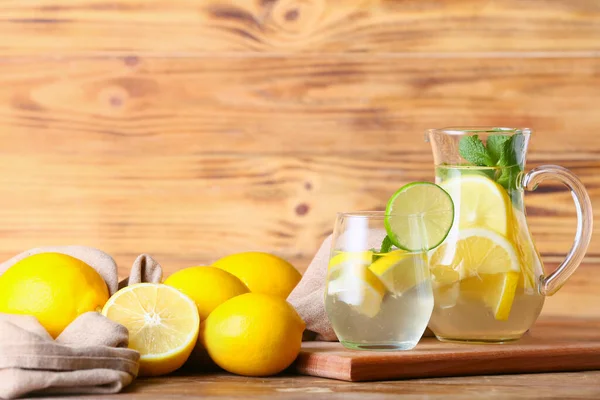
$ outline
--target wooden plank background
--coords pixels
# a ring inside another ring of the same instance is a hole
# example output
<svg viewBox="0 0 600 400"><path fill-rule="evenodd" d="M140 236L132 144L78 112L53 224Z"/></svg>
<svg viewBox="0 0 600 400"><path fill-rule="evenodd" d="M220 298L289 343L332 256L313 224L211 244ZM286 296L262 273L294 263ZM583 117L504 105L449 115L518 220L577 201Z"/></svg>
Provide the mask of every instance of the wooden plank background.
<svg viewBox="0 0 600 400"><path fill-rule="evenodd" d="M381 209L392 192L408 181L433 178L432 156L422 134L426 128L453 125L527 126L534 129L529 157L529 167L556 162L576 172L587 186L596 209L600 209L600 3L594 0L328 0L111 0L3 0L0 7L0 258L7 258L27 248L50 244L83 244L101 248L114 256L124 276L136 255L144 251L156 256L168 273L186 266L209 263L228 253L245 250L269 251L288 258L303 271L322 239L331 231L336 211ZM570 194L557 184L546 184L536 193L527 195L528 222L550 270L571 246L576 216ZM600 273L600 223L585 263L560 293L547 301L546 314L598 316Z"/></svg>

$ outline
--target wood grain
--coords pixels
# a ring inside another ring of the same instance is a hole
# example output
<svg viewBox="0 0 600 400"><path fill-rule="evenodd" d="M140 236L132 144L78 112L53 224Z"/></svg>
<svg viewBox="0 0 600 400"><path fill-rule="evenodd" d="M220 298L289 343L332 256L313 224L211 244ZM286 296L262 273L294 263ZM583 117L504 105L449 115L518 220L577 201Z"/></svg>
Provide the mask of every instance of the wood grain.
<svg viewBox="0 0 600 400"><path fill-rule="evenodd" d="M12 136L10 141L3 141L2 150L21 153L78 151L100 154L135 152L140 155L207 153L263 154L267 153L348 154L410 153L431 160L429 146L424 143L424 130L431 127L487 125L528 126L534 129L530 154L543 161L564 160L598 161L600 142L596 105L600 99L600 58L503 58L499 59L461 58L415 58L401 59L363 55L349 59L337 56L272 57L150 58L120 59L70 58L31 60L16 59L0 62L0 133Z"/></svg>
<svg viewBox="0 0 600 400"><path fill-rule="evenodd" d="M530 125L540 129L533 135L529 166L557 162L575 171L587 186L596 208L600 205L600 136L592 134L597 124L594 108L600 97L600 59L530 59L474 60L446 59L441 67L427 59L394 60L364 56L348 62L336 57L243 58L234 62L228 57L202 59L140 58L133 63L128 59L14 60L0 64L0 188L0 217L5 238L0 244L0 254L4 259L24 249L45 244L85 244L99 247L113 254L125 272L138 252L154 253L168 272L187 266L208 263L231 251L266 250L297 261L302 270L322 240L331 230L335 213L341 210L382 209L391 192L409 181L433 178L433 168L429 145L422 141L424 128L452 123ZM555 184L545 184L538 192L527 195L529 222L541 253L558 260L570 247L575 227L574 209L569 193ZM589 256L597 257L600 236L595 235Z"/></svg>
<svg viewBox="0 0 600 400"><path fill-rule="evenodd" d="M548 316L556 315L573 317L574 316L591 319L600 317L600 312L595 304L597 303L598 289L600 286L600 275L598 271L600 267L600 260L597 259L593 260L589 260L581 265L562 288L555 295L546 298L542 314ZM546 272L552 271L558 266L557 261L552 261L550 257L543 257L545 261L545 268Z"/></svg>
<svg viewBox="0 0 600 400"><path fill-rule="evenodd" d="M500 345L463 344L443 343L434 338L423 338L413 350L392 352L370 352L345 349L340 343L324 342L305 342L294 366L295 371L302 374L348 381L372 381L396 379L494 374L600 370L600 320L568 320L540 321L519 341Z"/></svg>
<svg viewBox="0 0 600 400"><path fill-rule="evenodd" d="M298 376L280 376L267 379L248 378L222 374L199 376L182 376L142 379L135 382L132 387L118 397L125 399L162 399L168 397L183 396L187 399L228 398L239 396L250 399L269 399L296 400L310 398L324 398L337 400L386 399L402 396L416 400L466 400L483 396L487 399L495 400L500 399L591 399L600 397L600 371L590 371L579 373L555 373L528 375L523 375L420 379L400 381L350 383L321 378ZM110 400L109 396L94 396L89 399L103 399Z"/></svg>
<svg viewBox="0 0 600 400"><path fill-rule="evenodd" d="M175 375L152 378L138 378L117 397L126 400L132 399L155 400L169 398L183 398L195 400L240 398L258 400L276 399L281 400L296 400L310 398L319 398L353 400L369 399L380 400L401 397L417 400L464 400L483 397L494 400L532 399L595 399L600 397L600 371L475 376L419 379L375 382L347 382L308 376L299 376L288 373L266 378L243 377L225 373L193 373L181 371ZM598 319L586 324L581 333L581 337L598 338ZM114 400L114 395L84 396L91 400ZM549 327L561 322L555 319L545 319L539 322ZM55 396L50 399L71 400L72 397ZM559 332L559 330L548 330L550 334Z"/></svg>
<svg viewBox="0 0 600 400"><path fill-rule="evenodd" d="M133 152L125 155L109 154L33 155L3 154L0 164L0 186L3 193L0 202L1 230L6 239L0 242L0 252L5 258L26 248L47 244L82 244L95 246L114 254L121 265L127 265L133 258L132 252L149 252L156 255L168 271L195 264L210 262L232 251L259 250L274 252L286 257L310 258L324 237L331 232L336 212L342 210L383 209L388 197L400 186L410 181L431 178L427 171L429 165L400 155L387 157L293 156L199 156L181 155L148 157ZM548 256L559 256L569 248L575 227L574 208L568 191L552 192L527 195L532 231L541 251ZM584 169L582 177L594 195L600 189L599 166ZM599 256L593 246L589 256ZM597 235L592 245L599 244Z"/></svg>
<svg viewBox="0 0 600 400"><path fill-rule="evenodd" d="M0 55L45 55L93 53L108 54L139 54L182 55L231 52L310 53L484 52L517 51L593 52L599 50L600 22L600 6L593 0L553 1L549 0L509 1L467 0L444 1L396 0L268 0L239 0L224 2L217 0L158 0L100 1L40 0L36 1L4 0L0 6Z"/></svg>
<svg viewBox="0 0 600 400"><path fill-rule="evenodd" d="M125 156L102 152L98 154L82 152L74 154L3 154L0 158L0 212L1 228L0 254L6 259L28 248L52 244L80 244L98 247L113 255L120 267L121 276L127 275L128 268L139 253L147 252L155 256L163 266L167 275L180 268L211 263L221 256L235 251L258 250L273 252L289 259L303 272L322 239L332 230L334 215L340 210L381 209L394 188L412 180L429 179L428 166L401 155L375 159L339 156L264 156L260 157L176 155L150 158L132 153ZM576 222L569 193L549 191L526 195L532 233L548 264L546 270L552 270L570 246ZM598 316L596 297L600 281L597 264L589 263L599 259L596 234L587 261L558 294L548 300L544 311L549 314ZM566 164L578 173L593 191L594 206L598 208L599 167L581 168Z"/></svg>

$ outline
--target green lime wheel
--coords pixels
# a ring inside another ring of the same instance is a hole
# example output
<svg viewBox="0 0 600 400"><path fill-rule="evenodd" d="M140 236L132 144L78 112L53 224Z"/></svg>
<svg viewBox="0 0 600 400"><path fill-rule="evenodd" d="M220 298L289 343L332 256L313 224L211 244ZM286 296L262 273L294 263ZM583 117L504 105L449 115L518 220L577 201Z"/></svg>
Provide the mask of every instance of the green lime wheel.
<svg viewBox="0 0 600 400"><path fill-rule="evenodd" d="M404 186L393 194L387 203L386 214L384 222L388 237L396 247L409 251L421 251L430 250L438 246L444 241L452 226L454 218L454 204L449 194L438 185L428 182L414 182Z"/></svg>

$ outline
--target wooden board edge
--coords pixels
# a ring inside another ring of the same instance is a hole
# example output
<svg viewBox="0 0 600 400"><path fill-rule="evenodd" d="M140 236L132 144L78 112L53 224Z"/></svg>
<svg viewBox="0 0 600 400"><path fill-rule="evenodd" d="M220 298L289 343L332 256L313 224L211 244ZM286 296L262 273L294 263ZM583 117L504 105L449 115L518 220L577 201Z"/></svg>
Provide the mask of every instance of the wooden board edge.
<svg viewBox="0 0 600 400"><path fill-rule="evenodd" d="M600 370L600 342L591 346L578 344L559 349L546 349L540 354L531 355L531 351L523 351L500 353L495 354L492 361L489 354L481 355L474 353L468 353L462 354L458 357L442 357L436 360L428 360L424 358L408 365L404 362L396 365L392 364L386 368L387 373L374 375L373 364L362 363L360 358L351 360L348 380L355 382L409 379L417 379L464 376L560 372L575 372L593 370ZM497 364L509 361L511 365L498 371ZM398 367L407 367L406 371L398 372Z"/></svg>
<svg viewBox="0 0 600 400"><path fill-rule="evenodd" d="M310 353L301 351L292 366L292 370L299 374L345 381L351 381L351 377L352 359L343 356L329 355L325 356L317 353ZM325 364L329 365L333 364L338 367L332 370L324 368Z"/></svg>

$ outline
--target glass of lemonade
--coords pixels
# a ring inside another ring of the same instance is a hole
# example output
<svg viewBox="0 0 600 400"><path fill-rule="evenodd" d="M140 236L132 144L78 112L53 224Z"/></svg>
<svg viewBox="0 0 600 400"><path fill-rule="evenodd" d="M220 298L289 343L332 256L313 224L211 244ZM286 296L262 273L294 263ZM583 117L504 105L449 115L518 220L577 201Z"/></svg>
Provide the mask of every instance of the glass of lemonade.
<svg viewBox="0 0 600 400"><path fill-rule="evenodd" d="M328 317L339 340L346 348L368 350L407 350L415 347L426 329L434 304L426 249L414 251L402 250L391 244L387 236L385 223L391 219L404 224L403 229L418 238L426 228L422 215L390 215L383 212L338 213L335 225L330 259L328 264L325 306Z"/></svg>

